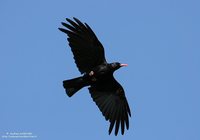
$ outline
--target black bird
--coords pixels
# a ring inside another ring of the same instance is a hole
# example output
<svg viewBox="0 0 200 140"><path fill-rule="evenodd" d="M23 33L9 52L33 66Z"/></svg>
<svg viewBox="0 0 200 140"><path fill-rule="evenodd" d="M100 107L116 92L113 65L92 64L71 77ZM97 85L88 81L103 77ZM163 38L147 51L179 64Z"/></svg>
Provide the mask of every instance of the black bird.
<svg viewBox="0 0 200 140"><path fill-rule="evenodd" d="M121 85L117 82L113 76L114 71L120 68L120 67L127 66L127 64L121 64L117 62L113 63L107 63L105 56L104 49L102 45L92 30L87 23L83 23L76 18L72 18L75 20L71 20L67 18L65 19L69 22L67 23L62 22L62 25L67 28L60 28L58 29L68 35L67 41L68 40L70 48L73 53L76 65L83 76L76 78L68 80L63 81L63 85L65 89L68 96L70 97L82 88L89 85L89 91L93 100L99 108L102 113L107 121L108 119L110 123L109 131L109 135L115 125L115 135L117 135L121 124L121 133L123 136L125 127L129 130L129 116L131 116L131 112L123 89Z"/></svg>

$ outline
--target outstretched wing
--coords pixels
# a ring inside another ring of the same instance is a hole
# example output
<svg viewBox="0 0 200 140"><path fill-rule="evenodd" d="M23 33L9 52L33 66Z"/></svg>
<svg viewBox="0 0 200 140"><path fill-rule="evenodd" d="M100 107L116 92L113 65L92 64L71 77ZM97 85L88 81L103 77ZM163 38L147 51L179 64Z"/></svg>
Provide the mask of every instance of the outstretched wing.
<svg viewBox="0 0 200 140"><path fill-rule="evenodd" d="M68 35L68 41L74 56L75 62L81 74L86 72L90 72L92 68L106 62L105 56L104 53L104 49L102 45L98 39L95 34L90 27L86 23L84 24L77 19L78 18L72 18L76 21L69 20L71 19L66 18L66 20L70 23L63 23L62 21L62 25L67 29L61 28L58 29Z"/></svg>
<svg viewBox="0 0 200 140"><path fill-rule="evenodd" d="M120 125L121 125L121 133L123 136L125 127L125 125L128 130L129 128L129 116L131 116L130 108L126 99L124 91L121 85L114 79L113 75L111 75L108 77L103 81L98 82L90 87L89 89L89 93L90 92L94 102L96 103L102 113L105 117L105 119L110 121L109 134L111 133L114 126L115 126L115 136L116 134L117 136Z"/></svg>

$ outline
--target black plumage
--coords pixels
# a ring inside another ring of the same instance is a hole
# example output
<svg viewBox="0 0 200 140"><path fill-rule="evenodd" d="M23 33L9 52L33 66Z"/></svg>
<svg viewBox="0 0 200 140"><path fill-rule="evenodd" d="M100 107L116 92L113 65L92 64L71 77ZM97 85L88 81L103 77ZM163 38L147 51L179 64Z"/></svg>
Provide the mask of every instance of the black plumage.
<svg viewBox="0 0 200 140"><path fill-rule="evenodd" d="M109 131L109 135L112 131L115 125L115 135L117 135L121 125L121 133L123 136L125 127L129 130L129 116L131 116L131 112L125 95L124 90L121 85L117 82L113 76L114 71L118 69L123 66L126 66L126 64L121 64L117 62L113 63L107 63L105 56L104 49L102 45L90 27L85 22L84 24L76 18L73 17L74 21L67 18L68 23L62 22L62 25L67 28L59 28L59 30L67 34L68 36L67 40L72 51L74 56L75 62L79 70L83 76L76 78L68 80L63 81L63 85L65 89L68 96L70 97L76 93L77 91L86 86L89 86L89 91L93 100L99 108L102 113L107 121L108 119L110 123Z"/></svg>

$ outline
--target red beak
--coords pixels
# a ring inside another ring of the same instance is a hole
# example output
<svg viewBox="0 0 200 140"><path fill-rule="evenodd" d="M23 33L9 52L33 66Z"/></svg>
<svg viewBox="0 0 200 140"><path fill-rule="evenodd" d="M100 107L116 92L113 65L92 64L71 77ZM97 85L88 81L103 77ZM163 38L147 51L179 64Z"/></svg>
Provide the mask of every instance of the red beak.
<svg viewBox="0 0 200 140"><path fill-rule="evenodd" d="M128 64L120 64L121 67L126 66L128 66Z"/></svg>

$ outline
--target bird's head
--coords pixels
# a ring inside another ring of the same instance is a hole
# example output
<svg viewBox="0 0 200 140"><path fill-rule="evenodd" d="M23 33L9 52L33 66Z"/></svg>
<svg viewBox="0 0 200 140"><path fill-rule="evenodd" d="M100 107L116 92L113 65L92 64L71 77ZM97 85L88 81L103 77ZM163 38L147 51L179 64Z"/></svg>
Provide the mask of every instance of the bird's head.
<svg viewBox="0 0 200 140"><path fill-rule="evenodd" d="M128 64L124 64L117 62L113 62L115 63L111 63L111 66L114 71L122 67L127 66L128 66Z"/></svg>

